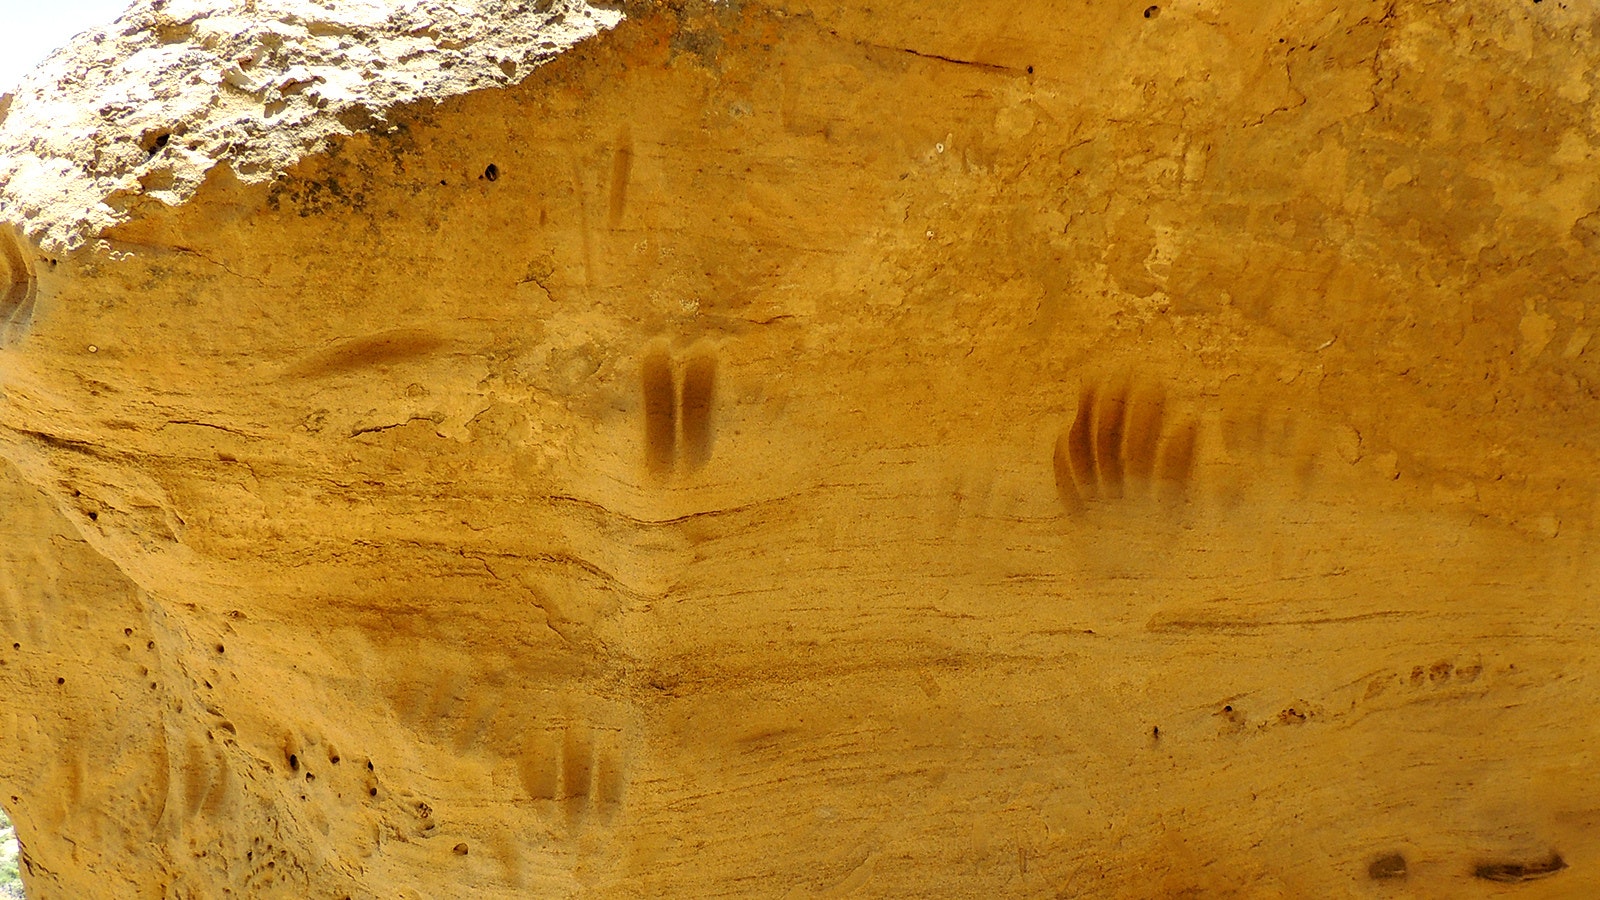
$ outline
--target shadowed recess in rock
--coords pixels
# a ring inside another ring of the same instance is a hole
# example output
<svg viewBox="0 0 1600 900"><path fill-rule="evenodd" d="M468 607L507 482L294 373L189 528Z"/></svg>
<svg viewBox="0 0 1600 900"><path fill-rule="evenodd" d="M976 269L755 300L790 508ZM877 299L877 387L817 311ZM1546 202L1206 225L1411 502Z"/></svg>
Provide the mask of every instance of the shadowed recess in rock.
<svg viewBox="0 0 1600 900"><path fill-rule="evenodd" d="M17 241L0 222L0 346L12 345L25 333L32 320L36 293L36 280L30 265Z"/></svg>

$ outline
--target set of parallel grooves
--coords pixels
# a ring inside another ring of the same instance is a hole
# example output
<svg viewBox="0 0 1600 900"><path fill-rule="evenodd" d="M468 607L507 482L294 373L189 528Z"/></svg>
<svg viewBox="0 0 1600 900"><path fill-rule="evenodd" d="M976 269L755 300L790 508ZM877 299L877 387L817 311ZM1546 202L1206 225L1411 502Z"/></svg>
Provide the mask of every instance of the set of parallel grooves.
<svg viewBox="0 0 1600 900"><path fill-rule="evenodd" d="M1154 388L1135 389L1125 382L1108 385L1089 384L1081 391L1074 419L1057 439L1053 461L1057 489L1063 504L1070 510L1080 509L1085 502L1121 499L1130 494L1171 500L1182 499L1192 474L1199 430L1193 418L1173 422L1164 392Z"/></svg>

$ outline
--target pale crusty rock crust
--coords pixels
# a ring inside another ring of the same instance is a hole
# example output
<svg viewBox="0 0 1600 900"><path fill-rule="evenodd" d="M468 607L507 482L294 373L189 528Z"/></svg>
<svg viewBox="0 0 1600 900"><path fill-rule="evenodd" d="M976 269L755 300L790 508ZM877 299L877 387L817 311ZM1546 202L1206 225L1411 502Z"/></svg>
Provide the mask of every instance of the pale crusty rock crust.
<svg viewBox="0 0 1600 900"><path fill-rule="evenodd" d="M386 109L418 100L436 101L483 88L517 83L537 65L621 21L622 12L576 0L401 0L342 0L317 3L306 0L139 0L113 24L83 33L24 79L15 95L0 96L0 218L14 223L49 253L75 249L102 229L125 219L132 202L146 196L174 206L188 200L213 166L226 162L243 182L262 181L325 146L328 138L381 124Z"/></svg>

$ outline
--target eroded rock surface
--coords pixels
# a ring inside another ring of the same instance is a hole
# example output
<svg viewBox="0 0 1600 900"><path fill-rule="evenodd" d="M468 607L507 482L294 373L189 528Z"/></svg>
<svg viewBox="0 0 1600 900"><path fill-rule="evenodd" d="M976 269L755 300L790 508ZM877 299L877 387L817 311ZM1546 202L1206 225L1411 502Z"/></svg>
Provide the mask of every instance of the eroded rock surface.
<svg viewBox="0 0 1600 900"><path fill-rule="evenodd" d="M331 71L276 100L228 85L225 60L285 15L263 3L211 20L146 9L115 46L159 42L164 14L179 28L160 85L223 78L193 135L271 132L272 115L298 117L281 155L171 138L143 163L130 153L150 108L70 136L115 82L37 77L10 107L0 208L19 228L4 253L0 363L0 682L10 694L0 775L36 897L1013 896L1585 896L1600 886L1591 712L1596 706L1597 259L1593 9L1579 4L1188 3L1115 5L789 2L478 8L473 43L425 32L433 8L356 7L361 26L320 35L306 6L276 66L323 53ZM358 49L384 54L399 34L420 43L355 80ZM448 85L402 75L429 63L461 75ZM93 37L51 64L91 58Z"/></svg>
<svg viewBox="0 0 1600 900"><path fill-rule="evenodd" d="M330 138L387 126L385 111L400 104L429 101L519 81L536 66L619 21L621 13L577 0L514 3L497 0L385 2L378 0L140 0L111 26L86 33L47 60L0 109L0 216L22 226L47 252L74 250L103 227L134 215L140 202L182 204L218 164L249 182L272 178L307 154L325 149Z"/></svg>

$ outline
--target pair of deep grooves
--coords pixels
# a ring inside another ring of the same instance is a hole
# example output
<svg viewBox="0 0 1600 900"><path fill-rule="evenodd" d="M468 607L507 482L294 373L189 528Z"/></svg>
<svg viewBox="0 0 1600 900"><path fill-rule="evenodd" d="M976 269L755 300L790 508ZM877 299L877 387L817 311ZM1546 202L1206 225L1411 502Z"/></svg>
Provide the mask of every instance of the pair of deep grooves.
<svg viewBox="0 0 1600 900"><path fill-rule="evenodd" d="M646 457L649 468L654 474L666 474L681 464L693 470L703 465L710 459L712 437L712 413L716 376L716 360L707 352L696 352L684 363L681 394L678 388L677 376L671 355L663 350L646 355L642 367L642 389L644 404Z"/></svg>

